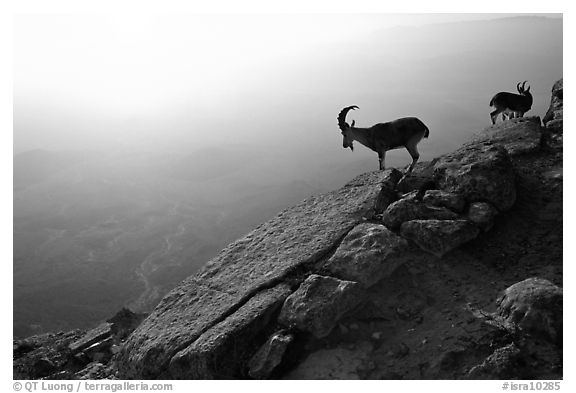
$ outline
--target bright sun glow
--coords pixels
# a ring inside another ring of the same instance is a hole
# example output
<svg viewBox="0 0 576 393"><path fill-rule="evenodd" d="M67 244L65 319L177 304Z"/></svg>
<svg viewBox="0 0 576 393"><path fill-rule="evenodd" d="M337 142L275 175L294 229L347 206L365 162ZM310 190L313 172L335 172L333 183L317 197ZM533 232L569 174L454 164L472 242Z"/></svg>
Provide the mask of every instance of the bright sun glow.
<svg viewBox="0 0 576 393"><path fill-rule="evenodd" d="M16 95L97 112L128 113L144 112L164 106L184 96L189 96L202 101L218 98L221 91L232 92L243 84L243 74L255 68L264 73L265 64L305 52L317 44L334 42L363 33L374 25L364 26L353 18L333 17L323 18L304 16L295 19L282 16L204 16L101 16L57 17L25 16L18 20L16 36L16 66L15 91Z"/></svg>

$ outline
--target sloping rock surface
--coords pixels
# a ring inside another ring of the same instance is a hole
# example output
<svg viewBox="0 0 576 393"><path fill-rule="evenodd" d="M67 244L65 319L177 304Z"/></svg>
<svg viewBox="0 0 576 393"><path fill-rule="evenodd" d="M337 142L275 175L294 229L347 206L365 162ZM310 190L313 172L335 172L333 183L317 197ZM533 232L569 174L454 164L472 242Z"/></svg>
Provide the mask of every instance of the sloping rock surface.
<svg viewBox="0 0 576 393"><path fill-rule="evenodd" d="M561 134L546 141L546 131L562 124L562 81L554 87L551 108L541 129L538 118L511 119L485 129L475 140L453 153L417 165L413 173L399 180L399 171L393 170L364 174L339 190L309 199L285 211L226 248L201 271L170 292L137 331L130 335L144 316L123 310L94 331L32 337L14 342L14 379L135 378L277 378L450 379L455 378L562 379L562 290L551 282L562 283L562 151ZM381 213L396 202L426 205L425 215L430 208L447 210L454 219L412 219L390 229L383 226ZM493 298L506 286L494 312ZM510 209L497 220L493 218Z"/></svg>
<svg viewBox="0 0 576 393"><path fill-rule="evenodd" d="M310 198L291 208L287 209L224 249L195 276L186 280L166 296L152 313L129 338L120 356L119 365L123 376L127 378L155 378L165 372L171 359L176 353L189 346L205 332L232 314L259 291L279 281L296 270L316 262L328 254L349 231L362 220L364 215L372 212L374 202L386 172L374 172L361 175L342 188L330 193Z"/></svg>

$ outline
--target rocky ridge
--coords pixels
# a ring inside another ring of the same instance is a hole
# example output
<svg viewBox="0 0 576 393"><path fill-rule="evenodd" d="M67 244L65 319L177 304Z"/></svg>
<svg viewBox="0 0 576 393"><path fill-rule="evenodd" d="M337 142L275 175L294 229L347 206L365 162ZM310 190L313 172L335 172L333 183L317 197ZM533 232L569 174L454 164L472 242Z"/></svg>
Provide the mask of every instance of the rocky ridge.
<svg viewBox="0 0 576 393"><path fill-rule="evenodd" d="M512 119L486 129L458 150L417 166L412 175L405 177L394 169L363 174L339 190L307 199L284 211L224 249L199 272L168 293L152 313L113 351L106 349L106 377L129 379L332 378L561 378L562 292L561 286L562 112L562 82L555 83L550 107L543 127L538 117ZM75 351L85 351L96 343L108 348L110 323L75 339ZM537 261L526 251L548 256L548 261ZM55 375L47 371L33 377ZM545 196L536 201L537 190ZM526 195L531 186L534 195Z"/></svg>

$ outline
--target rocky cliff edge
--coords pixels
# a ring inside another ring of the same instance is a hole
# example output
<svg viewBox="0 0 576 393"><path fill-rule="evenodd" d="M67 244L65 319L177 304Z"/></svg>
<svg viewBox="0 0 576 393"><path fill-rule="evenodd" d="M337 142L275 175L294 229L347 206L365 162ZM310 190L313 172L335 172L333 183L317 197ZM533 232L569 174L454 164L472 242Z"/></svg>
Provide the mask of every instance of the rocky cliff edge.
<svg viewBox="0 0 576 393"><path fill-rule="evenodd" d="M131 379L330 378L414 379L419 378L562 378L562 80L554 85L550 108L542 124L539 117L515 118L485 129L456 151L418 165L410 176L404 177L395 169L365 173L336 191L312 197L284 211L225 248L199 272L168 293L151 314L107 358L106 377ZM99 342L99 329L110 330L110 323L84 335L73 335L67 350L78 354L87 339L91 347L111 338L109 333Z"/></svg>

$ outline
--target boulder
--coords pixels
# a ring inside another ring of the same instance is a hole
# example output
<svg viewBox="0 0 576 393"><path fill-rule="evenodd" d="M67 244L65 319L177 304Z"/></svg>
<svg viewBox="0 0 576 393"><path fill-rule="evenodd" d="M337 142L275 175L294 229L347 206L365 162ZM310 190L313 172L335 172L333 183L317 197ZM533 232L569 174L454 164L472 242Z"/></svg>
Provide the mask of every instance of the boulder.
<svg viewBox="0 0 576 393"><path fill-rule="evenodd" d="M385 176L381 184L380 191L376 199L375 205L374 207L375 213L379 214L383 212L389 205L397 199L397 195L396 188L398 182L402 177L402 173L398 170L393 168L385 171Z"/></svg>
<svg viewBox="0 0 576 393"><path fill-rule="evenodd" d="M417 190L428 188L436 188L430 185L434 184L433 179L434 165L439 158L436 158L429 162L419 162L415 167L412 172L403 177L397 184L397 191L401 194L405 194Z"/></svg>
<svg viewBox="0 0 576 393"><path fill-rule="evenodd" d="M439 257L467 242L477 237L480 229L468 220L412 220L402 224L400 232L402 236L413 241L422 249Z"/></svg>
<svg viewBox="0 0 576 393"><path fill-rule="evenodd" d="M294 336L283 331L275 333L265 342L251 359L248 365L249 369L248 373L252 378L259 379L264 379L270 376L273 371L281 362L288 345L293 341Z"/></svg>
<svg viewBox="0 0 576 393"><path fill-rule="evenodd" d="M434 177L439 188L445 191L461 194L470 203L480 201L492 203L500 211L506 211L514 205L516 198L515 177L512 165L506 149L501 146L481 143L466 146L453 153L442 156L434 166Z"/></svg>
<svg viewBox="0 0 576 393"><path fill-rule="evenodd" d="M490 204L485 202L473 202L468 209L467 218L483 230L487 231L493 226L495 217L499 214L496 208Z"/></svg>
<svg viewBox="0 0 576 393"><path fill-rule="evenodd" d="M555 343L561 343L562 339L563 309L563 289L544 279L533 277L517 283L507 288L497 300L498 310L498 315L516 326L522 331L538 337L542 337Z"/></svg>
<svg viewBox="0 0 576 393"><path fill-rule="evenodd" d="M322 268L333 276L346 280L355 281L366 287L370 287L382 279L392 274L396 268L408 261L419 257L421 252L413 249L406 240L392 232L382 224L364 223L355 227L343 240L333 255Z"/></svg>
<svg viewBox="0 0 576 393"><path fill-rule="evenodd" d="M283 211L245 236L226 247L194 276L187 279L165 296L156 308L127 339L118 360L121 378L130 379L143 379L156 378L166 371L171 359L176 353L190 345L205 332L231 314L258 292L281 281L295 271L313 266L336 247L342 238L356 225L372 214L379 187L386 176L385 171L374 171L360 176L341 188L329 193L311 197Z"/></svg>
<svg viewBox="0 0 576 393"><path fill-rule="evenodd" d="M312 333L317 338L322 338L328 335L336 325L339 320L348 312L356 308L363 301L364 293L360 284L350 281L345 281L330 277L313 274L306 279L294 293L287 298L282 308L278 321L284 326Z"/></svg>
<svg viewBox="0 0 576 393"><path fill-rule="evenodd" d="M416 198L416 194L412 194L391 204L384 212L382 218L383 223L390 229L395 230L399 228L403 222L420 219L421 220L431 219L444 220L453 220L459 218L459 215L444 207L430 206Z"/></svg>
<svg viewBox="0 0 576 393"><path fill-rule="evenodd" d="M424 195L423 202L428 205L440 207L444 207L458 213L460 213L464 210L466 202L462 195L457 194L441 190L427 190Z"/></svg>
<svg viewBox="0 0 576 393"><path fill-rule="evenodd" d="M171 378L178 379L228 379L241 377L241 365L248 356L250 351L254 350L255 340L261 332L267 328L274 315L291 292L289 287L283 283L271 289L265 290L255 295L244 305L230 316L207 331L191 344L177 353L170 362L169 370Z"/></svg>

